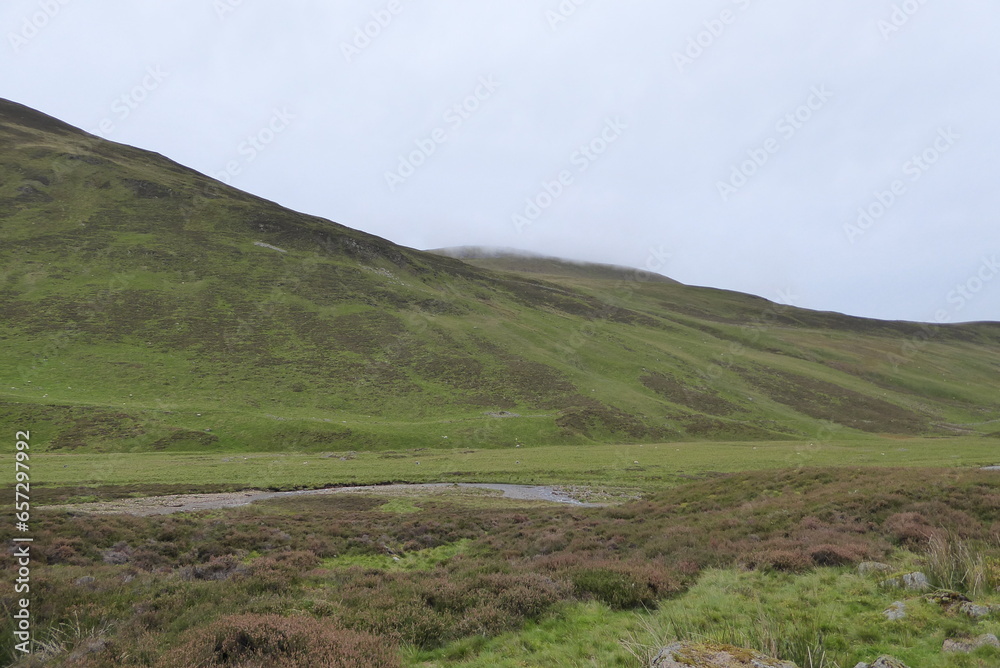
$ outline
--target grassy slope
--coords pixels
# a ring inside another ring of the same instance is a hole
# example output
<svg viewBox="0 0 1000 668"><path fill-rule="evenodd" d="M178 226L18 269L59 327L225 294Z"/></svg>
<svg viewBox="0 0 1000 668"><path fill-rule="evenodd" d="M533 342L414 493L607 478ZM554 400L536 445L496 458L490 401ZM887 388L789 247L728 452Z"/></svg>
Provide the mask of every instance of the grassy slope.
<svg viewBox="0 0 1000 668"><path fill-rule="evenodd" d="M0 101L0 338L6 354L0 360L0 415L10 428L31 429L37 449L68 452L346 450L677 441L871 440L874 435L971 436L1000 432L995 376L1000 367L1000 325L988 324L927 328L782 307L756 297L638 277L610 268L539 260L513 267L504 257L479 261L483 267L414 250L232 190L155 154L100 140L18 105ZM520 417L493 417L502 410Z"/></svg>

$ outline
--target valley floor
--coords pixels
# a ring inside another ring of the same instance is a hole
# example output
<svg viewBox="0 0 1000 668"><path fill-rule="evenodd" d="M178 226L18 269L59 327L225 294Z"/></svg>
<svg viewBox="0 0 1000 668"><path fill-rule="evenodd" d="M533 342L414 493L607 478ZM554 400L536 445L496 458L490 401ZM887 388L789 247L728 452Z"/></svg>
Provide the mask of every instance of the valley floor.
<svg viewBox="0 0 1000 668"><path fill-rule="evenodd" d="M872 439L866 442L814 444L774 443L742 444L706 443L367 453L140 455L124 457L44 453L33 456L31 589L36 657L19 657L12 644L11 613L0 626L0 655L16 666L416 666L645 666L658 647L675 638L720 641L759 649L809 668L848 668L888 652L915 668L996 668L1000 651L986 646L970 654L942 652L944 642L1000 633L1000 616L969 617L920 592L909 592L857 571L861 561L885 562L894 574L920 570L936 590L948 590L984 606L1000 604L1000 481L992 439ZM555 487L591 505L514 498L463 484L471 481ZM192 492L243 505L139 515L112 511L186 502L178 496ZM906 617L892 622L882 613L896 601L905 603ZM5 572L16 572L16 559L9 551L0 556ZM342 488L320 493L278 493L332 485ZM16 601L6 592L0 601L11 612Z"/></svg>

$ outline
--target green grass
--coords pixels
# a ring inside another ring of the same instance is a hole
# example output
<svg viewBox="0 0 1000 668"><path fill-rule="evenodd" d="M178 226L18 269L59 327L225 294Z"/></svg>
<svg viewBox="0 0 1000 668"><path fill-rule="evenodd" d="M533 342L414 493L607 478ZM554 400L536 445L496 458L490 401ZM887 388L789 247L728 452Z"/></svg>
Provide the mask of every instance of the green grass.
<svg viewBox="0 0 1000 668"><path fill-rule="evenodd" d="M1000 658L1000 651L985 648L968 657L941 653L945 637L1000 633L1000 620L975 621L946 613L940 606L901 592L880 588L875 580L859 576L851 569L827 568L799 575L725 569L707 570L685 594L661 603L658 610L638 613L614 611L598 603L567 605L560 613L516 632L488 640L468 638L434 651L410 650L406 655L408 666L514 667L521 666L643 666L662 647L676 640L720 643L755 649L783 659L796 661L800 668L819 666L851 668L859 662L869 662L886 653L920 668L951 668L994 665ZM890 622L881 613L899 598L908 599L906 622Z"/></svg>
<svg viewBox="0 0 1000 668"><path fill-rule="evenodd" d="M993 439L971 438L935 439L914 438L822 443L690 443L529 447L464 451L427 449L388 453L368 452L309 454L278 453L210 454L133 453L126 458L95 454L42 454L33 459L33 481L40 489L73 486L181 484L193 487L219 485L233 488L288 489L401 482L502 482L532 484L565 484L604 485L649 490L677 484L687 478L711 473L823 466L868 467L970 467L994 464L997 455Z"/></svg>

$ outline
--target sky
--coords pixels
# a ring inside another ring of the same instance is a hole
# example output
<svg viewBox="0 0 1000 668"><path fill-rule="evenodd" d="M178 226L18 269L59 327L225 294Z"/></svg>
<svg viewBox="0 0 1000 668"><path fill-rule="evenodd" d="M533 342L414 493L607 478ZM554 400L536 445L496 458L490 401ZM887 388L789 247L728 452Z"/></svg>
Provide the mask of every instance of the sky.
<svg viewBox="0 0 1000 668"><path fill-rule="evenodd" d="M672 0L371 0L325 2L244 0L6 0L0 8L0 94L114 141L149 149L256 195L419 249L472 245L505 247L657 271L682 282L748 292L785 304L879 318L933 322L1000 321L1000 165L1000 48L1000 4L993 0L837 0L717 0L683 3Z"/></svg>

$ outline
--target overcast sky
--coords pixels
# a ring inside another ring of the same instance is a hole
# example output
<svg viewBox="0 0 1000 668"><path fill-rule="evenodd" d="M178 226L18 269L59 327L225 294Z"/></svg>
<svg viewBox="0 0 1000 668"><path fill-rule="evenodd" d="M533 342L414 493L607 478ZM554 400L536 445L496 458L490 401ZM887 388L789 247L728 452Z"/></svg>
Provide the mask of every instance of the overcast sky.
<svg viewBox="0 0 1000 668"><path fill-rule="evenodd" d="M113 140L145 148L290 207L422 249L461 245L501 246L657 270L685 283L733 289L804 307L882 318L951 322L1000 319L1000 166L1000 125L1000 5L994 0L837 0L713 0L704 2L661 0L371 0L324 2L296 0L6 0L0 8L0 94Z"/></svg>

